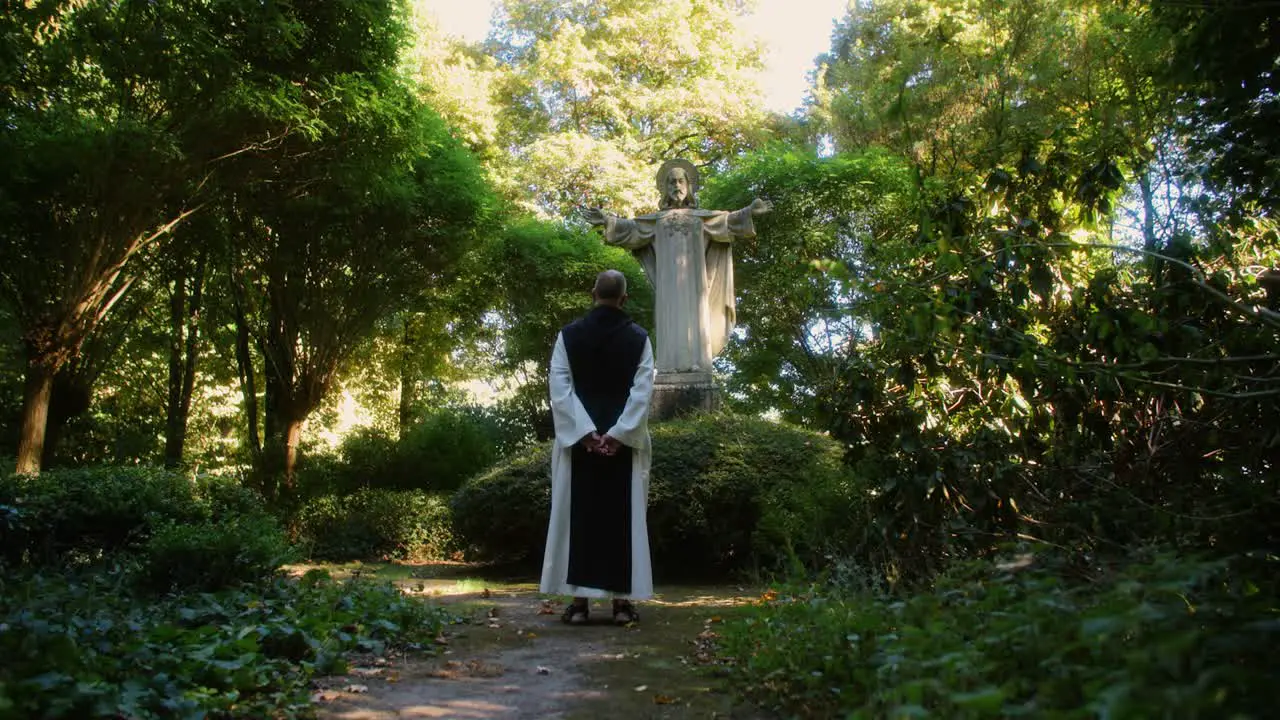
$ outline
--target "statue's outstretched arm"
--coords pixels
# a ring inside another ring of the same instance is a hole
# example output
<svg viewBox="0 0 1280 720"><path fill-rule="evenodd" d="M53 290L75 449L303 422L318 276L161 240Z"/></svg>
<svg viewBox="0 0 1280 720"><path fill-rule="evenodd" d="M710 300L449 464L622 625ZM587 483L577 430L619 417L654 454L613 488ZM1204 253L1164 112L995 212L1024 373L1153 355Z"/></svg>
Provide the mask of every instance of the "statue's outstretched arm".
<svg viewBox="0 0 1280 720"><path fill-rule="evenodd" d="M598 208L586 208L581 211L582 216L590 225L602 228L604 240L608 245L615 245L634 250L645 246L652 242L654 235L653 222L643 222L611 215Z"/></svg>
<svg viewBox="0 0 1280 720"><path fill-rule="evenodd" d="M754 217L768 213L773 209L773 205L769 201L757 198L748 206L725 214L714 220L709 220L705 226L708 236L711 240L719 242L730 242L736 238L747 238L755 236Z"/></svg>
<svg viewBox="0 0 1280 720"><path fill-rule="evenodd" d="M607 214L601 208L593 207L591 208L583 208L580 213L587 222L593 226L600 226L607 224Z"/></svg>

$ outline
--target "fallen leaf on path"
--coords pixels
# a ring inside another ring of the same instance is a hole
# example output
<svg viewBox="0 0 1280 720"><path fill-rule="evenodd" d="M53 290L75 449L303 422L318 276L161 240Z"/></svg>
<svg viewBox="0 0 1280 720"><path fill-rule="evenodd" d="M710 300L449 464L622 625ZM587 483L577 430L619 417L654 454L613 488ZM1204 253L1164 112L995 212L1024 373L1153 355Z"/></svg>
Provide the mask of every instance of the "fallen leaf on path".
<svg viewBox="0 0 1280 720"><path fill-rule="evenodd" d="M343 692L359 694L366 693L368 692L368 686L361 684L351 684L343 687Z"/></svg>
<svg viewBox="0 0 1280 720"><path fill-rule="evenodd" d="M678 701L678 698L673 697L661 694L656 694L653 699L654 703L662 705L672 704Z"/></svg>
<svg viewBox="0 0 1280 720"><path fill-rule="evenodd" d="M636 692L643 692L648 689L648 685L641 685L634 688Z"/></svg>
<svg viewBox="0 0 1280 720"><path fill-rule="evenodd" d="M541 605L538 614L543 615L553 615L557 613L554 609L550 600L544 600Z"/></svg>
<svg viewBox="0 0 1280 720"><path fill-rule="evenodd" d="M494 663L487 663L477 660L472 660L467 663L467 670L470 675L474 677L498 677L505 674L505 670L504 666Z"/></svg>

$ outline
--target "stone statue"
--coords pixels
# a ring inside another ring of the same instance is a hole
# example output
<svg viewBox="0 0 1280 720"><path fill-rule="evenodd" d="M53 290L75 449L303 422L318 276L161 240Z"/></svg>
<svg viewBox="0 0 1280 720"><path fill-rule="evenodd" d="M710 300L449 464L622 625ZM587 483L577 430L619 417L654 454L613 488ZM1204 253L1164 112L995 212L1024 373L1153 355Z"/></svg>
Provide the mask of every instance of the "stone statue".
<svg viewBox="0 0 1280 720"><path fill-rule="evenodd" d="M771 211L772 205L758 198L750 206L733 212L697 209L698 171L689 161L676 159L665 162L656 176L660 197L659 212L630 219L608 215L598 208L585 209L582 216L594 226L603 226L605 242L634 251L655 291L656 368L660 384L664 374L694 375L686 384L711 384L712 359L724 348L735 321L735 302L731 247L732 239L755 237L753 217Z"/></svg>

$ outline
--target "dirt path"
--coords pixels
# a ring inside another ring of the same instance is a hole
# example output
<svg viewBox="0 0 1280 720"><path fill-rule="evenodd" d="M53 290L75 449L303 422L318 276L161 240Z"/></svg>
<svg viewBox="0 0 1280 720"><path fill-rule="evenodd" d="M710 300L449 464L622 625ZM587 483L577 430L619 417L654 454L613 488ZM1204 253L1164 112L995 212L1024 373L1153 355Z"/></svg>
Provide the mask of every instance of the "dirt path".
<svg viewBox="0 0 1280 720"><path fill-rule="evenodd" d="M564 625L560 620L561 599L544 600L531 585L492 583L493 587L473 588L484 581L410 577L398 580L406 589L445 605L460 618L441 638L442 652L435 656L401 657L354 666L347 676L322 679L316 696L320 717L325 720L390 720L394 718L452 718L526 720L538 718L759 718L763 715L734 701L713 668L701 667L697 660L697 637L754 595L741 588L672 588L640 606L643 622L633 627L619 628L610 624L607 603L592 603L592 624L584 627Z"/></svg>

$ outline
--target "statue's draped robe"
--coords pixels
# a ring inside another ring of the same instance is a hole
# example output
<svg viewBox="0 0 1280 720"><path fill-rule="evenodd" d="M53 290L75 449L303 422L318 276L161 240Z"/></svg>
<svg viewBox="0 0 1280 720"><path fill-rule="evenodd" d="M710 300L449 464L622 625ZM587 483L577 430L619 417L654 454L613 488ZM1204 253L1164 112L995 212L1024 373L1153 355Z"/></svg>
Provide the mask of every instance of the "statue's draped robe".
<svg viewBox="0 0 1280 720"><path fill-rule="evenodd" d="M597 306L584 318L565 327L558 336L551 359L549 381L555 436L552 452L552 506L540 586L541 592L581 597L645 599L652 596L652 576L646 519L651 452L647 420L654 375L653 352L647 334L617 308ZM614 437L623 445L613 457L588 453L579 441L593 432Z"/></svg>
<svg viewBox="0 0 1280 720"><path fill-rule="evenodd" d="M660 372L711 371L713 358L724 348L735 321L735 304L731 240L755 236L754 225L750 208L733 212L687 209L675 209L629 219L606 216L605 242L634 251L654 289L656 297L655 327L657 338L656 368Z"/></svg>

